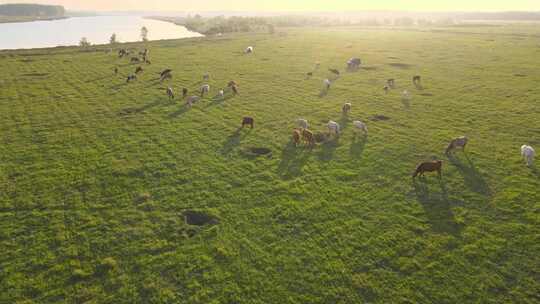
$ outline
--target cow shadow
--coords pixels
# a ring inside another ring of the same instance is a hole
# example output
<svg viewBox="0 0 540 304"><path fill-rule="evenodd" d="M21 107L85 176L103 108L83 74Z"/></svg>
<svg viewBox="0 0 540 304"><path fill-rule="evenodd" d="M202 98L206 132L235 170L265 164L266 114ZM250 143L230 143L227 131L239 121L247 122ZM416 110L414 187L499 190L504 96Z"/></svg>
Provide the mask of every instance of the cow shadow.
<svg viewBox="0 0 540 304"><path fill-rule="evenodd" d="M311 147L297 147L293 141L290 141L284 148L282 151L279 165L277 170L280 177L284 179L290 179L301 175L303 168L307 163L311 154Z"/></svg>
<svg viewBox="0 0 540 304"><path fill-rule="evenodd" d="M317 155L319 159L319 160L327 162L332 160L334 157L335 151L339 145L339 136L333 136L321 144L319 152Z"/></svg>
<svg viewBox="0 0 540 304"><path fill-rule="evenodd" d="M472 162L467 153L463 152L468 163L463 162L453 154L448 155L449 162L457 168L459 172L462 176L464 180L465 185L471 190L483 195L488 196L491 194L491 190L488 184L477 169L473 162Z"/></svg>
<svg viewBox="0 0 540 304"><path fill-rule="evenodd" d="M413 180L413 185L417 201L421 204L425 212L429 224L434 232L439 233L444 233L456 236L460 235L462 229L461 225L457 223L451 208L452 205L448 198L448 194L445 183L441 178L438 182L440 189L440 193L430 193L428 185L429 185L426 177L420 177Z"/></svg>
<svg viewBox="0 0 540 304"><path fill-rule="evenodd" d="M234 133L227 137L226 141L223 144L219 152L223 155L229 155L234 149L235 148L240 145L242 139L250 133L252 129L248 128L248 132L240 132L245 128L239 127L234 132Z"/></svg>
<svg viewBox="0 0 540 304"><path fill-rule="evenodd" d="M190 110L190 109L191 108L184 104L176 111L169 114L168 117L169 119L173 119L182 115Z"/></svg>
<svg viewBox="0 0 540 304"><path fill-rule="evenodd" d="M347 128L350 122L349 116L346 114L342 113L341 117L338 123L339 123L341 129L343 130Z"/></svg>
<svg viewBox="0 0 540 304"><path fill-rule="evenodd" d="M365 146L367 142L367 135L358 135L358 132L355 132L352 143L351 142L350 149L350 154L353 159L360 159L364 150Z"/></svg>
<svg viewBox="0 0 540 304"><path fill-rule="evenodd" d="M206 108L219 105L224 103L226 101L233 98L235 96L231 94L226 94L222 97L218 94L216 94L213 98L212 96L211 102L206 105Z"/></svg>

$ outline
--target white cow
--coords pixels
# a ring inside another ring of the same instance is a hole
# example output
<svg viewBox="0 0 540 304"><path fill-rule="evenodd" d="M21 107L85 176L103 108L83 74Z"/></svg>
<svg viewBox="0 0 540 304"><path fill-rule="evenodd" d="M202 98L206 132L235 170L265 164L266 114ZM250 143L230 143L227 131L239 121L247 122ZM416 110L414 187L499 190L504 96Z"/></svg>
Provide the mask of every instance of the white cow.
<svg viewBox="0 0 540 304"><path fill-rule="evenodd" d="M308 129L309 127L308 121L305 119L298 119L297 122L299 127L303 129Z"/></svg>
<svg viewBox="0 0 540 304"><path fill-rule="evenodd" d="M532 147L527 145L523 145L522 147L521 145L521 153L522 157L526 160L527 166L532 166L534 159L535 155L535 151Z"/></svg>
<svg viewBox="0 0 540 304"><path fill-rule="evenodd" d="M330 89L331 83L332 82L328 79L324 79L323 82L324 85L326 90Z"/></svg>
<svg viewBox="0 0 540 304"><path fill-rule="evenodd" d="M245 50L245 53L248 54L253 53L254 48L252 46L248 46Z"/></svg>
<svg viewBox="0 0 540 304"><path fill-rule="evenodd" d="M361 121L353 121L353 124L356 130L359 131L363 131L367 136L368 130L367 125Z"/></svg>
<svg viewBox="0 0 540 304"><path fill-rule="evenodd" d="M333 121L329 121L327 125L328 129L330 134L334 134L339 136L340 132L340 126L337 122Z"/></svg>
<svg viewBox="0 0 540 304"><path fill-rule="evenodd" d="M166 91L166 93L170 99L174 99L174 93L172 88L168 87Z"/></svg>
<svg viewBox="0 0 540 304"><path fill-rule="evenodd" d="M209 93L210 89L210 85L206 84L202 86L201 89L201 98L202 96L203 98L205 93Z"/></svg>
<svg viewBox="0 0 540 304"><path fill-rule="evenodd" d="M220 91L219 89L218 96L221 98L225 97L224 96L224 91L222 88Z"/></svg>

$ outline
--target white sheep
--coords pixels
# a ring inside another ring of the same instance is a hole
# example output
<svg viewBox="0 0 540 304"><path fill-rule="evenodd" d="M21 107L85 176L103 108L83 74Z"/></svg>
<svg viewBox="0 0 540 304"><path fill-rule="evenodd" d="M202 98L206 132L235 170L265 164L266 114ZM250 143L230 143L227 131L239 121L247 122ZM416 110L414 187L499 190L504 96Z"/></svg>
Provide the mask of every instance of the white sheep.
<svg viewBox="0 0 540 304"><path fill-rule="evenodd" d="M248 46L245 50L245 53L248 54L253 53L254 48L252 46Z"/></svg>
<svg viewBox="0 0 540 304"><path fill-rule="evenodd" d="M521 146L521 153L522 157L526 160L527 166L532 166L532 165L534 161L535 154L535 150L530 146L526 145L522 145L524 146Z"/></svg>

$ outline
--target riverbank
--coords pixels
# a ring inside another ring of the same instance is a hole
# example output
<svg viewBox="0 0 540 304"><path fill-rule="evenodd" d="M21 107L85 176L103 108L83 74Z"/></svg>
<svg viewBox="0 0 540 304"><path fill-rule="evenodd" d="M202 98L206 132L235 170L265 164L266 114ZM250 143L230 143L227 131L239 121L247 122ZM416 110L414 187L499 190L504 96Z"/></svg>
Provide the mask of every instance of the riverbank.
<svg viewBox="0 0 540 304"><path fill-rule="evenodd" d="M49 21L66 19L70 18L69 16L55 17L49 17L29 16L0 16L0 23L20 23L38 21Z"/></svg>

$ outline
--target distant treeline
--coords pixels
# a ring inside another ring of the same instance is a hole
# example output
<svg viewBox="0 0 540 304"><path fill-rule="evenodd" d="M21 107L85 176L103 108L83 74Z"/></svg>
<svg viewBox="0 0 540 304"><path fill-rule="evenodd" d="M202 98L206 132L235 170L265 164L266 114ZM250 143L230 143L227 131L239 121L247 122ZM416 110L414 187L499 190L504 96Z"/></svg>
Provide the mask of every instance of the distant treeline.
<svg viewBox="0 0 540 304"><path fill-rule="evenodd" d="M44 5L32 4L2 4L0 7L0 16L21 17L44 17L48 18L53 17L64 17L65 13L65 10L63 6Z"/></svg>

